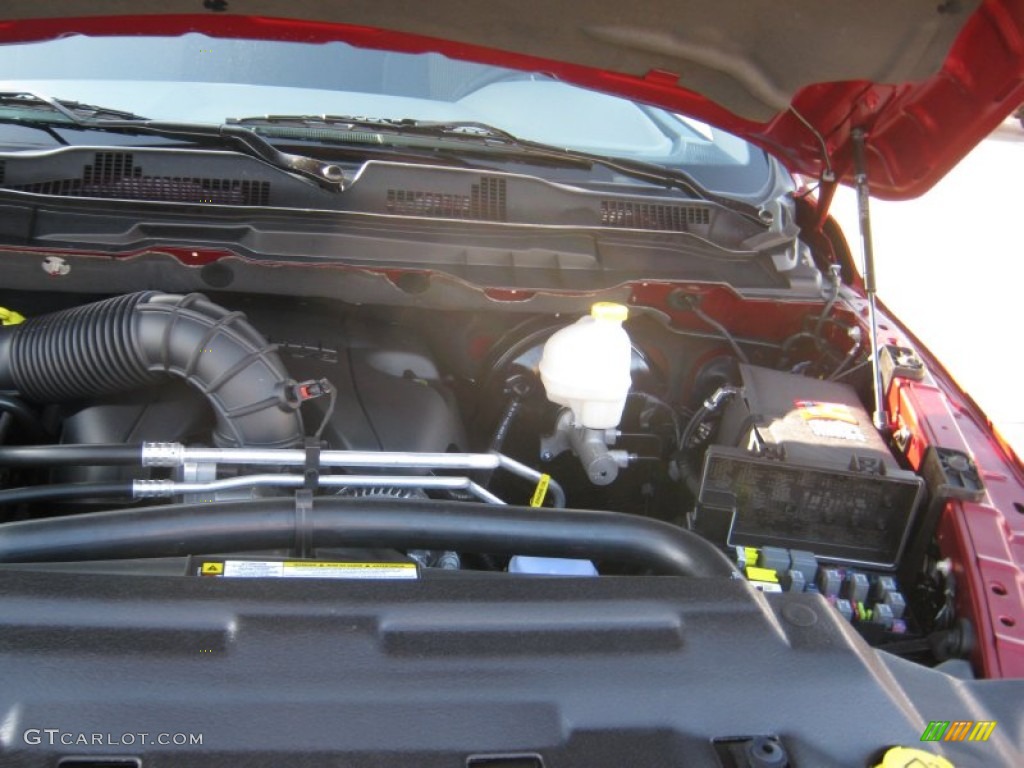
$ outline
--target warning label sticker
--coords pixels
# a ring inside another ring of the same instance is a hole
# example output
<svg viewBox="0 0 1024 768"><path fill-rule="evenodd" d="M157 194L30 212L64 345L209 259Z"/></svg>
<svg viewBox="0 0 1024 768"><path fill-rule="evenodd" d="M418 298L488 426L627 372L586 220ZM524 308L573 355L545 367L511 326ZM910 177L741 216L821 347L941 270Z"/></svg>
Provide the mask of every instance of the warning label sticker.
<svg viewBox="0 0 1024 768"><path fill-rule="evenodd" d="M819 437L860 442L866 442L866 437L861 429L857 418L852 409L843 404L800 400L796 400L794 404L814 435Z"/></svg>
<svg viewBox="0 0 1024 768"><path fill-rule="evenodd" d="M202 561L197 571L202 576L216 576L228 578L317 578L373 580L413 580L419 578L416 563L377 563L310 561L278 561L225 559L216 561Z"/></svg>

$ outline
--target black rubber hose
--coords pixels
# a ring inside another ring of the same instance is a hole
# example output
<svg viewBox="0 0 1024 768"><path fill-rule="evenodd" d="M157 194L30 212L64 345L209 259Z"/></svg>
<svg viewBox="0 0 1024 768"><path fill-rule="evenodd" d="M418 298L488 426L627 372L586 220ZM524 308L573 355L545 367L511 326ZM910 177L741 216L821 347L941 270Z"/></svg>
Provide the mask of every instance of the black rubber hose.
<svg viewBox="0 0 1024 768"><path fill-rule="evenodd" d="M98 483L91 482L79 483L52 484L5 489L0 491L0 506L31 502L108 497L120 497L133 498L133 484L128 482Z"/></svg>
<svg viewBox="0 0 1024 768"><path fill-rule="evenodd" d="M118 465L137 466L142 464L142 444L97 444L91 445L65 444L63 445L19 446L0 446L0 466L114 466Z"/></svg>
<svg viewBox="0 0 1024 768"><path fill-rule="evenodd" d="M0 390L15 391L29 400L42 403L65 402L124 392L150 385L162 374L182 378L206 396L218 417L213 439L219 446L290 447L302 443L304 432L294 385L274 348L238 313L230 312L198 294L178 295L145 292L121 296L32 319L20 324L0 328Z"/></svg>
<svg viewBox="0 0 1024 768"><path fill-rule="evenodd" d="M47 438L46 433L39 416L20 398L0 392L0 412L9 413L21 426L31 440L43 441Z"/></svg>
<svg viewBox="0 0 1024 768"><path fill-rule="evenodd" d="M292 498L161 506L107 511L0 524L0 562L62 561L174 556L289 548L308 534L314 547L337 547L437 549L606 560L650 569L657 573L698 577L731 577L736 571L725 555L702 537L667 523L616 512L519 507L433 500L320 497L313 499L313 509L299 518ZM298 531L298 519L306 520L306 531Z"/></svg>

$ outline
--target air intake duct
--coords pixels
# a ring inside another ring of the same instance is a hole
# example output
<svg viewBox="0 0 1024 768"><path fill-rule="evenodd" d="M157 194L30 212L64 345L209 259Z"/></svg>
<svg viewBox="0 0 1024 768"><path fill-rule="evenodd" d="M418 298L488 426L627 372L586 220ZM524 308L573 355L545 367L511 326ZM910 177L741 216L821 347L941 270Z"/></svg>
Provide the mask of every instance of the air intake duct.
<svg viewBox="0 0 1024 768"><path fill-rule="evenodd" d="M218 446L289 447L302 443L304 432L295 386L275 350L240 312L229 312L200 294L176 295L142 291L31 319L19 325L0 327L0 391L15 392L29 400L41 403L66 402L125 392L150 385L166 375L182 378L205 395L217 416L213 439Z"/></svg>

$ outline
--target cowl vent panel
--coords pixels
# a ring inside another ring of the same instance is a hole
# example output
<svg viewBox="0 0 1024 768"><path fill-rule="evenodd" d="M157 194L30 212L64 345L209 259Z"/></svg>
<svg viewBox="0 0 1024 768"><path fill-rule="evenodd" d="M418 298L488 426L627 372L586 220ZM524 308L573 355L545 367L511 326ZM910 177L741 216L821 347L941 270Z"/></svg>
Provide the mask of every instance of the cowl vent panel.
<svg viewBox="0 0 1024 768"><path fill-rule="evenodd" d="M247 206L264 206L269 204L271 183L264 181L185 176L165 176L145 175L140 166L135 165L133 153L117 152L97 152L92 164L86 164L80 177L10 185L10 189L54 196L83 197Z"/></svg>
<svg viewBox="0 0 1024 768"><path fill-rule="evenodd" d="M659 204L625 201L603 200L601 204L601 221L604 226L612 227L685 232L696 226L706 226L710 224L710 210L701 206Z"/></svg>
<svg viewBox="0 0 1024 768"><path fill-rule="evenodd" d="M389 188L386 192L386 212L393 215L500 222L507 222L507 185L505 179L496 177L483 177L476 183L471 185L469 195L448 192Z"/></svg>

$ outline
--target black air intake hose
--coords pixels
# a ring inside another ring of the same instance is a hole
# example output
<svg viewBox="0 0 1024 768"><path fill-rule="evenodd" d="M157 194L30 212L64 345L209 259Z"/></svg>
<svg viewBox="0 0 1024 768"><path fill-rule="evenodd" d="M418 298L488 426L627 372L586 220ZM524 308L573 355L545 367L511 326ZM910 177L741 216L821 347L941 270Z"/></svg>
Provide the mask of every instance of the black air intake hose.
<svg viewBox="0 0 1024 768"><path fill-rule="evenodd" d="M21 324L0 328L0 391L13 391L32 401L43 403L73 401L129 391L155 383L164 374L180 377L204 394L217 414L214 441L219 446L290 447L302 443L304 432L294 385L274 348L246 320L242 313L228 311L199 294L177 295L145 292L126 295L28 320Z"/></svg>
<svg viewBox="0 0 1024 768"><path fill-rule="evenodd" d="M395 498L382 499L315 497L310 510L298 515L294 498L285 498L175 505L117 510L0 524L0 562L62 561L173 556L289 548L304 539L313 547L422 548L606 560L641 567L657 574L732 578L736 569L718 548L696 534L664 522L622 513L509 506L464 502Z"/></svg>

